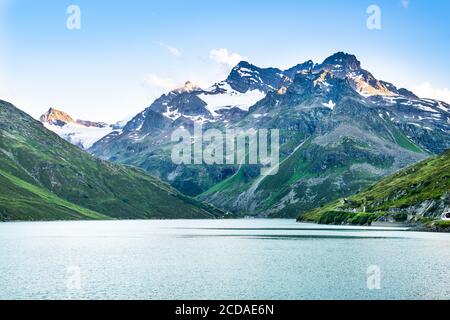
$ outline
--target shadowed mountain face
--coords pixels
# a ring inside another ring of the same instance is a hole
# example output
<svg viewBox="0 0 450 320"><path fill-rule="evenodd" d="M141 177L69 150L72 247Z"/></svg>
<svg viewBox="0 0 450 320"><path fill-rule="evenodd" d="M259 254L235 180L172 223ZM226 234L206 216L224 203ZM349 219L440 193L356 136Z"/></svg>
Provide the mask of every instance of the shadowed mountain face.
<svg viewBox="0 0 450 320"><path fill-rule="evenodd" d="M450 148L450 106L443 102L419 98L406 89L399 89L387 82L377 79L369 72L363 69L355 56L339 52L319 64L308 61L284 71L274 68L259 68L247 62L240 62L232 71L227 79L207 89L201 89L189 83L183 88L175 90L159 98L148 108L131 120L120 134L112 134L97 142L89 151L97 157L140 167L158 176L183 192L235 213L275 217L292 217L340 197L351 195L387 175L404 167ZM171 133L181 127L192 130L195 123L203 125L204 129L280 129L280 170L276 176L259 177L260 168L255 165L175 165L171 160Z"/></svg>
<svg viewBox="0 0 450 320"><path fill-rule="evenodd" d="M217 210L183 195L168 185L138 169L113 164L95 158L46 129L42 124L8 103L0 100L0 220L60 220L83 219L105 219L190 218L211 218L221 213Z"/></svg>

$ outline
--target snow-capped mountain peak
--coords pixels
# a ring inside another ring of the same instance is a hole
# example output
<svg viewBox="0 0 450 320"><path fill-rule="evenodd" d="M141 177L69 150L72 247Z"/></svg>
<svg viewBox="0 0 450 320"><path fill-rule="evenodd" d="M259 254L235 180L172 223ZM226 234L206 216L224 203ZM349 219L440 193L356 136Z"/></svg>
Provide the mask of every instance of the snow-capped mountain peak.
<svg viewBox="0 0 450 320"><path fill-rule="evenodd" d="M54 132L69 142L80 147L80 148L87 149L91 147L95 142L114 131L119 132L121 129L119 123L112 125L106 123L75 119L65 112L54 108L51 108L39 118L40 120L46 128Z"/></svg>
<svg viewBox="0 0 450 320"><path fill-rule="evenodd" d="M341 69L347 72L356 71L357 71L361 69L361 64L360 62L355 55L350 54L342 52L338 52L325 59L322 65L324 67L330 67L330 66L334 69Z"/></svg>

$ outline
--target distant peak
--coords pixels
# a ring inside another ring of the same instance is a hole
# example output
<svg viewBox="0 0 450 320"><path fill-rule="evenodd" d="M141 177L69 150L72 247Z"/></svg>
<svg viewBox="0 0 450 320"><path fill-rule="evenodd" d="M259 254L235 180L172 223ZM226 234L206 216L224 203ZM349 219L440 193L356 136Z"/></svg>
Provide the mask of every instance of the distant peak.
<svg viewBox="0 0 450 320"><path fill-rule="evenodd" d="M39 121L45 124L55 125L61 127L65 126L67 124L77 124L86 127L94 127L103 128L108 126L108 124L103 122L98 122L82 120L78 120L73 118L65 112L55 108L49 108L49 110L40 117Z"/></svg>
<svg viewBox="0 0 450 320"><path fill-rule="evenodd" d="M49 110L40 117L40 121L43 123L53 124L54 125L63 126L68 123L73 123L76 121L66 113L62 111L55 108L49 108Z"/></svg>
<svg viewBox="0 0 450 320"><path fill-rule="evenodd" d="M199 91L202 90L201 88L192 82L190 81L186 81L183 87L179 88L175 90L174 91L179 93Z"/></svg>
<svg viewBox="0 0 450 320"><path fill-rule="evenodd" d="M54 114L54 115L58 114L62 114L66 115L68 114L63 111L62 110L51 107L50 107L46 113L44 114L46 115L50 115Z"/></svg>
<svg viewBox="0 0 450 320"><path fill-rule="evenodd" d="M50 107L47 112L47 114L58 113L66 113L58 109L51 107Z"/></svg>
<svg viewBox="0 0 450 320"><path fill-rule="evenodd" d="M189 91L192 91L200 89L200 87L193 83L189 81L187 81L184 86L185 89Z"/></svg>

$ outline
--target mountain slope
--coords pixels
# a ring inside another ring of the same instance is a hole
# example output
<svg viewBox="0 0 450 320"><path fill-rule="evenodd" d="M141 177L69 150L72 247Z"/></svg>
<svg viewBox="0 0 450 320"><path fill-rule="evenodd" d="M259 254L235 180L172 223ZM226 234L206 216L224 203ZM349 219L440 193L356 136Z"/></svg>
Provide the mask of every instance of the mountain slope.
<svg viewBox="0 0 450 320"><path fill-rule="evenodd" d="M383 179L374 185L347 199L334 202L323 207L311 211L301 216L298 220L305 221L312 221L324 223L350 223L358 214L362 217L366 217L366 222L373 220L386 219L391 216L416 221L424 218L432 220L440 220L444 212L450 212L450 149L442 155L428 159L398 172L393 175Z"/></svg>
<svg viewBox="0 0 450 320"><path fill-rule="evenodd" d="M333 197L347 196L369 185L381 177L427 157L427 152L408 138L391 122L380 117L378 107L352 90L350 83L346 79L332 78L328 79L329 90L324 91L314 83L321 75L298 76L283 95L277 93L269 94L267 98L251 108L250 114L264 114L263 119L258 118L258 122L249 120L238 125L244 128L280 128L280 136L285 140L281 147L282 160L278 175L258 178L252 177L249 168L241 168L249 178L238 183L227 183L224 189L215 187L200 195L200 199L211 202L218 206L238 211L255 212L261 215L292 217L303 211L309 210L328 201ZM333 109L325 101L332 101Z"/></svg>
<svg viewBox="0 0 450 320"><path fill-rule="evenodd" d="M24 181L1 170L0 171L0 221L15 220L41 221L62 219L66 220L77 219L108 219L108 217L66 201L49 192L45 189Z"/></svg>
<svg viewBox="0 0 450 320"><path fill-rule="evenodd" d="M40 123L7 102L0 101L0 166L2 180L8 182L3 185L3 198L17 199L17 195L34 194L30 199L38 197L49 200L41 203L51 209L51 204L63 200L72 204L78 218L90 215L94 218L105 216L113 218L188 218L214 217L218 211L208 206L183 195L171 187L137 169L113 164L96 159L48 130ZM23 217L23 210L16 211L9 201L1 201L0 208L4 219L19 219ZM31 210L26 217L42 215L42 210L28 206ZM46 218L70 219L72 215L64 215L52 216Z"/></svg>
<svg viewBox="0 0 450 320"><path fill-rule="evenodd" d="M130 121L121 134L111 134L97 142L89 151L96 157L139 167L155 175L185 193L229 211L241 214L277 217L292 217L338 198L352 195L393 172L450 148L450 106L444 102L420 98L405 89L398 89L393 84L377 79L365 69L354 55L338 52L318 64L308 61L284 71L276 68L260 68L247 62L240 62L225 80L205 90L189 85L162 96ZM195 124L202 124L204 130L214 128L224 132L228 129L280 129L281 166L277 176L259 177L260 167L256 165L176 165L171 160L170 154L173 144L170 140L173 131L181 127L192 132Z"/></svg>

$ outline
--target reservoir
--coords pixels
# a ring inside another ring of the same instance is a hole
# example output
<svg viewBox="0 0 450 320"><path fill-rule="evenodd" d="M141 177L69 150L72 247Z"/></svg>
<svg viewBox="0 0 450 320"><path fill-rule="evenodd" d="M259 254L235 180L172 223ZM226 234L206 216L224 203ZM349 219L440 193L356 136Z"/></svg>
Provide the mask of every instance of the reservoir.
<svg viewBox="0 0 450 320"><path fill-rule="evenodd" d="M251 299L450 299L450 234L413 232L398 228L385 228L330 226L297 223L293 220L244 219L240 220L181 220L149 221L49 222L0 223L0 299ZM376 276L377 287L370 286Z"/></svg>

